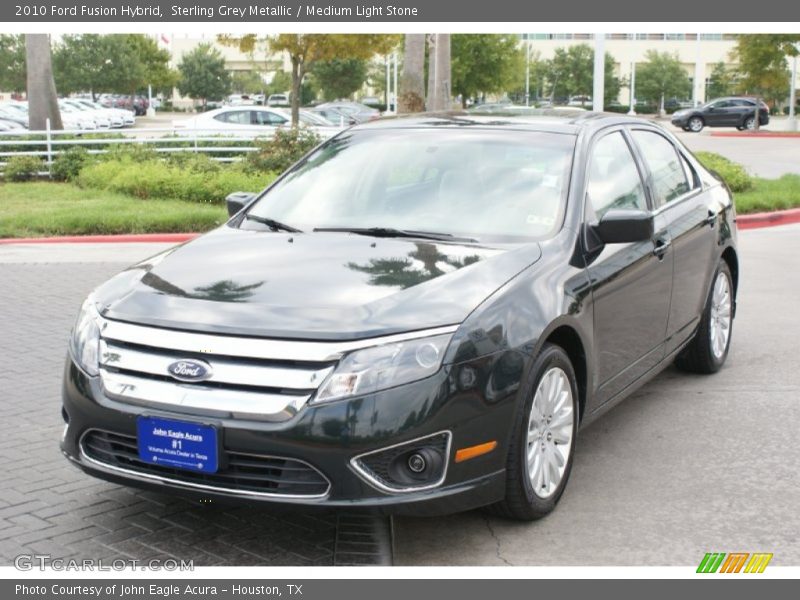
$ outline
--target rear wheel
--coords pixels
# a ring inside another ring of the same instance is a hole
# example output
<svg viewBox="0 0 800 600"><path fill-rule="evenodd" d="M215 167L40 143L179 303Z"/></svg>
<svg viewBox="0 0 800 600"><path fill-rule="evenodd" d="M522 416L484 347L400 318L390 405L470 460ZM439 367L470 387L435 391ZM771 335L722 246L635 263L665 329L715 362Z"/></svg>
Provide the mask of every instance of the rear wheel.
<svg viewBox="0 0 800 600"><path fill-rule="evenodd" d="M748 116L743 122L743 126L742 124L743 129L749 130L753 130L755 127L755 120L754 116Z"/></svg>
<svg viewBox="0 0 800 600"><path fill-rule="evenodd" d="M573 367L567 355L558 345L546 344L536 359L526 383L526 400L519 407L507 460L506 481L506 498L490 508L497 514L519 520L534 520L545 516L554 509L566 486L572 466L578 418L578 397L576 380Z"/></svg>
<svg viewBox="0 0 800 600"><path fill-rule="evenodd" d="M690 118L687 124L689 128L689 130L696 133L700 132L704 128L705 124L702 118L698 116L695 116Z"/></svg>
<svg viewBox="0 0 800 600"><path fill-rule="evenodd" d="M734 294L731 273L727 264L723 259L718 267L701 320L694 338L676 359L676 365L686 371L708 374L717 372L725 362L730 344L733 320Z"/></svg>

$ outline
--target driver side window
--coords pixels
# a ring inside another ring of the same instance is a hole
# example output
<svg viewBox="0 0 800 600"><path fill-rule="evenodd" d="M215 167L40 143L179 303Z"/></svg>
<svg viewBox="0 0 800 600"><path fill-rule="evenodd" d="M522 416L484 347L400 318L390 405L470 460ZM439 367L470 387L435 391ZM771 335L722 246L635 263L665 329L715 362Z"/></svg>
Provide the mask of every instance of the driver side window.
<svg viewBox="0 0 800 600"><path fill-rule="evenodd" d="M648 210L643 184L637 167L628 145L622 133L618 131L606 135L596 142L592 150L589 165L589 177L587 187L587 196L598 220L610 209L633 209Z"/></svg>

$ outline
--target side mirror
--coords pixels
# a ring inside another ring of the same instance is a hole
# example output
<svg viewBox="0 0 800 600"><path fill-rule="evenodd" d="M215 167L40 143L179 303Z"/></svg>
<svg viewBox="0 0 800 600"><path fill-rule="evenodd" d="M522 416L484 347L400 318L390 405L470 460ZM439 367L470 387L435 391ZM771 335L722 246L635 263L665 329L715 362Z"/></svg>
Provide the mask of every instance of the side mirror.
<svg viewBox="0 0 800 600"><path fill-rule="evenodd" d="M622 243L632 243L652 239L654 232L654 223L652 215L646 211L635 209L611 209L604 214L598 223L594 224L592 228L599 239L605 244Z"/></svg>
<svg viewBox="0 0 800 600"><path fill-rule="evenodd" d="M257 194L249 192L233 192L226 197L227 211L230 218L245 208L256 198Z"/></svg>

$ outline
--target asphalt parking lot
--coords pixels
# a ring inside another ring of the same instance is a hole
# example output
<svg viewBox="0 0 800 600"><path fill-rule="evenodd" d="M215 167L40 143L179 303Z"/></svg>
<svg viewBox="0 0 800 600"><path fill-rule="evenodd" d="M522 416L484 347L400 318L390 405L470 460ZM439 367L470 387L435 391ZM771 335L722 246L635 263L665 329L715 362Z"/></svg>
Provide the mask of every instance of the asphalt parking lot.
<svg viewBox="0 0 800 600"><path fill-rule="evenodd" d="M800 402L800 374L796 360L797 297L800 292L800 225L741 232L742 282L731 354L725 370L712 377L689 376L670 369L580 435L571 482L556 513L537 523L520 524L474 512L437 519L395 518L394 563L411 565L692 565L707 552L773 552L775 565L800 564L800 487L798 483ZM192 558L196 565L320 565L359 561L351 542L363 527L375 547L386 547L386 539L370 520L343 523L339 515L203 505L96 481L68 465L57 448L62 425L59 409L60 378L68 331L82 299L93 287L130 262L158 251L155 245L0 246L0 331L2 335L0 387L3 391L0 437L5 475L0 491L0 564L10 564L21 553L44 553L63 558Z"/></svg>

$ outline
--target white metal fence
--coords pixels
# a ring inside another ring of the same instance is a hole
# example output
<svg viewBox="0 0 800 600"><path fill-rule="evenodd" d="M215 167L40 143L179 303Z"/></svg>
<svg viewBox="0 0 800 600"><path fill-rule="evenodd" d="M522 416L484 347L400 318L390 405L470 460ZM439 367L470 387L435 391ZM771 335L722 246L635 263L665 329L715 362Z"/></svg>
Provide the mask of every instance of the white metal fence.
<svg viewBox="0 0 800 600"><path fill-rule="evenodd" d="M43 177L50 176L53 162L57 156L72 147L81 146L86 148L89 154L99 155L107 153L114 147L137 144L147 146L156 152L164 154L182 152L202 153L219 162L234 162L240 160L248 153L256 150L255 141L272 138L275 129L258 130L238 130L163 128L146 128L119 130L86 131L82 130L50 130L48 121L48 128L42 131L23 130L0 133L0 177L4 172L8 161L15 156L31 156L41 158L43 168L38 174ZM317 133L326 138L340 130L336 128Z"/></svg>

